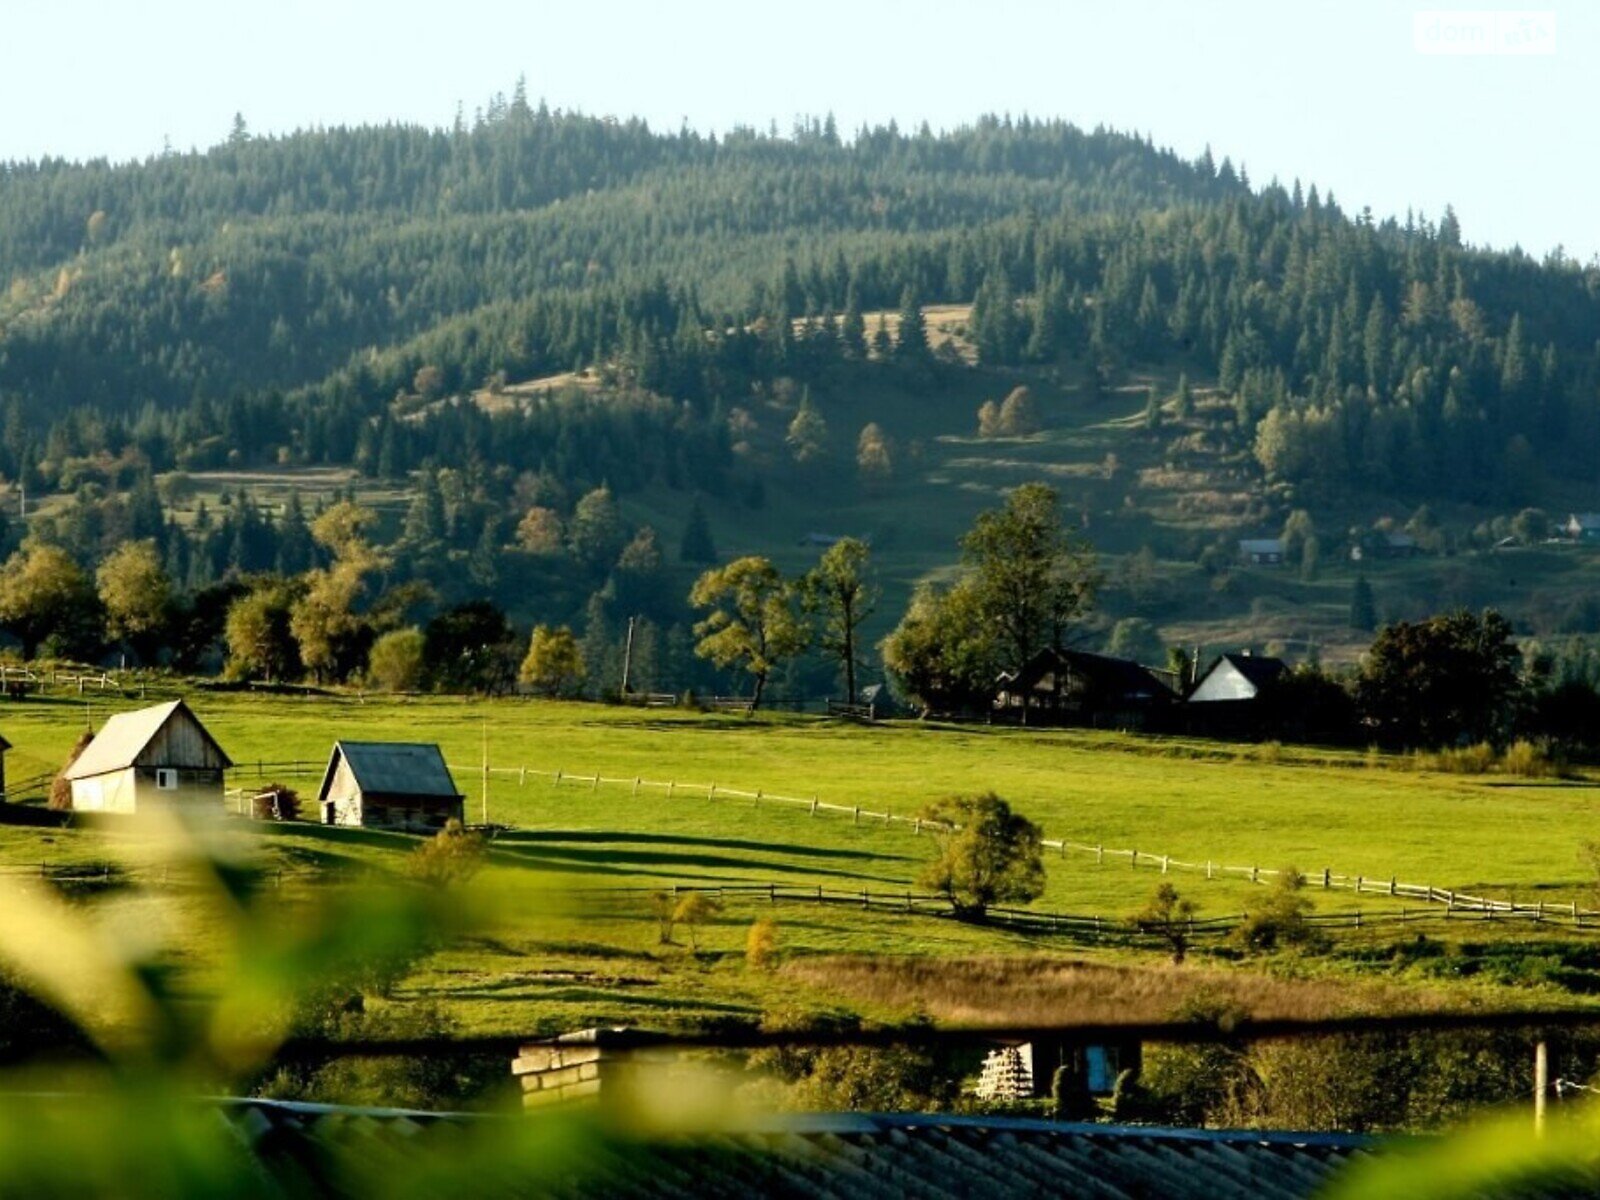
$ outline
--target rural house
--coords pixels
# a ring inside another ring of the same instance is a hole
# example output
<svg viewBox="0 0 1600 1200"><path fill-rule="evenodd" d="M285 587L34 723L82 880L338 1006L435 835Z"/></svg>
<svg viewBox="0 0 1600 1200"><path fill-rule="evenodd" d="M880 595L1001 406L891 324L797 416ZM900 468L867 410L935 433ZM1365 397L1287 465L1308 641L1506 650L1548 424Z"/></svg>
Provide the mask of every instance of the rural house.
<svg viewBox="0 0 1600 1200"><path fill-rule="evenodd" d="M64 774L70 785L73 811L132 813L146 807L180 805L187 809L221 811L224 792L223 772L234 764L182 699L168 703L112 716Z"/></svg>
<svg viewBox="0 0 1600 1200"><path fill-rule="evenodd" d="M1000 674L994 706L995 715L1028 723L1080 724L1106 728L1146 728L1157 723L1176 701L1176 695L1148 669L1133 661L1079 651L1046 649L1035 654L1019 671Z"/></svg>
<svg viewBox="0 0 1600 1200"><path fill-rule="evenodd" d="M451 819L464 819L464 797L458 790L437 744L339 741L335 744L317 796L322 824L409 830L437 830Z"/></svg>
<svg viewBox="0 0 1600 1200"><path fill-rule="evenodd" d="M1241 539L1238 544L1240 555L1243 561L1252 565L1281 565L1284 560L1283 540L1276 538L1261 538L1259 539Z"/></svg>
<svg viewBox="0 0 1600 1200"><path fill-rule="evenodd" d="M1187 699L1192 704L1247 702L1257 699L1263 688L1288 672L1288 665L1276 657L1254 655L1247 651L1220 655L1199 680Z"/></svg>
<svg viewBox="0 0 1600 1200"><path fill-rule="evenodd" d="M1271 685L1289 674L1288 665L1278 658L1241 652L1220 655L1198 680L1188 696L1185 711L1189 728L1194 732L1217 736L1251 737L1262 735L1266 728L1286 715L1264 706L1261 698Z"/></svg>
<svg viewBox="0 0 1600 1200"><path fill-rule="evenodd" d="M1600 542L1600 513L1573 513L1563 527L1567 535L1576 541L1584 543Z"/></svg>

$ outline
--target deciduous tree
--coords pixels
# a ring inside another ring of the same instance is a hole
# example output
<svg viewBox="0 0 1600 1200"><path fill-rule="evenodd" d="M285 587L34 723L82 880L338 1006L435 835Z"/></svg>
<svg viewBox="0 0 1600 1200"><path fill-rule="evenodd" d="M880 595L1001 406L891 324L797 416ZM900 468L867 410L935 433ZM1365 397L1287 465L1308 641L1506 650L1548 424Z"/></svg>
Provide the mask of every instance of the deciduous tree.
<svg viewBox="0 0 1600 1200"><path fill-rule="evenodd" d="M737 667L752 676L755 682L751 709L758 708L769 677L775 668L804 650L809 633L796 612L795 589L786 582L770 560L752 555L701 574L690 594L690 602L698 608L711 610L695 627L698 655L724 668Z"/></svg>
<svg viewBox="0 0 1600 1200"><path fill-rule="evenodd" d="M991 792L980 795L951 797L933 804L921 814L938 847L937 855L920 874L918 883L944 894L959 917L980 919L990 906L999 903L1029 903L1044 892L1045 874L1041 850L1041 832L1035 824L1012 810L1007 802Z"/></svg>

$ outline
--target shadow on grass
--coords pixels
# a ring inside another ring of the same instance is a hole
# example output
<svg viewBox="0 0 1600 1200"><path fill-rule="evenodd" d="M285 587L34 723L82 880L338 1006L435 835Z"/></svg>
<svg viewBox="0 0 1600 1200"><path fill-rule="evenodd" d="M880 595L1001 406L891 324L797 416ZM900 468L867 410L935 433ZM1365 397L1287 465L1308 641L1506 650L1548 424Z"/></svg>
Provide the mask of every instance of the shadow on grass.
<svg viewBox="0 0 1600 1200"><path fill-rule="evenodd" d="M332 826L309 822L273 822L269 832L280 837L291 837L326 842L333 842L406 852L412 850L425 839L421 836L413 834L348 826Z"/></svg>
<svg viewBox="0 0 1600 1200"><path fill-rule="evenodd" d="M867 850L839 849L787 842L769 842L745 839L598 830L541 830L507 832L496 838L495 847L525 843L569 843L696 846L719 849L752 851L811 858L826 858L901 862L908 861L907 856L881 853Z"/></svg>
<svg viewBox="0 0 1600 1200"><path fill-rule="evenodd" d="M749 872L758 871L772 875L851 880L877 884L894 884L900 882L885 876L745 855L637 850L604 846L580 847L553 844L519 847L497 840L493 857L500 864L599 874L634 874L668 877L686 872L718 872L738 874L724 876L724 882L736 882L741 875L748 882ZM709 874L708 881L714 883L719 876ZM781 848L759 847L764 850L772 849L781 853Z"/></svg>

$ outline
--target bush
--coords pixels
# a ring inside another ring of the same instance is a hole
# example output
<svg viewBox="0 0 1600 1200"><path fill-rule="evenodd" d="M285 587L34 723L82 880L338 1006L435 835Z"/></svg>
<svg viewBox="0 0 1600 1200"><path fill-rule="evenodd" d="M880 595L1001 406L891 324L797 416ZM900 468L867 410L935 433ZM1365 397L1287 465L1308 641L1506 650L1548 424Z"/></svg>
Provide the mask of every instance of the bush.
<svg viewBox="0 0 1600 1200"><path fill-rule="evenodd" d="M409 692L421 689L424 676L425 636L418 628L406 628L388 632L378 638L369 652L368 675L374 685L388 692Z"/></svg>
<svg viewBox="0 0 1600 1200"><path fill-rule="evenodd" d="M410 857L406 868L413 879L434 886L443 887L464 883L478 873L485 864L488 849L482 834L467 831L459 820L451 819L437 835L417 848Z"/></svg>
<svg viewBox="0 0 1600 1200"><path fill-rule="evenodd" d="M762 917L753 922L748 932L746 942L746 964L756 970L769 970L774 964L777 951L777 922L769 917Z"/></svg>
<svg viewBox="0 0 1600 1200"><path fill-rule="evenodd" d="M264 786L251 797L251 817L257 820L267 820L290 821L298 819L300 814L300 803L297 791L284 785L274 782Z"/></svg>
<svg viewBox="0 0 1600 1200"><path fill-rule="evenodd" d="M1269 890L1265 902L1257 907L1233 932L1232 939L1239 948L1251 952L1269 952L1286 947L1312 948L1320 944L1323 938L1307 919L1314 905L1302 894L1306 879L1293 865L1281 869Z"/></svg>
<svg viewBox="0 0 1600 1200"><path fill-rule="evenodd" d="M1545 744L1519 739L1504 752L1501 763L1502 769L1508 774L1530 778L1549 778L1558 777L1565 773L1563 763L1551 753Z"/></svg>

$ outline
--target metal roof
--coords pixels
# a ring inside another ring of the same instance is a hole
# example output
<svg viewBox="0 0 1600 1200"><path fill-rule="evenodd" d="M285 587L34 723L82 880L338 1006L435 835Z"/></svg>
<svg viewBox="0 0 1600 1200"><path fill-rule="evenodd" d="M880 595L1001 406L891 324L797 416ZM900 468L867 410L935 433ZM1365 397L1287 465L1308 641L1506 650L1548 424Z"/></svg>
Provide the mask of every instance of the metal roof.
<svg viewBox="0 0 1600 1200"><path fill-rule="evenodd" d="M428 797L457 798L461 797L437 744L423 743L341 741L335 743L319 792L319 798L326 796L341 756L349 766L358 786L364 793Z"/></svg>
<svg viewBox="0 0 1600 1200"><path fill-rule="evenodd" d="M571 1135L584 1138L556 1179L512 1191L617 1197L847 1197L859 1200L894 1197L1013 1196L1161 1197L1173 1200L1242 1196L1272 1200L1295 1200L1318 1193L1347 1165L1370 1154L1377 1144L1361 1136L1189 1130L939 1115L838 1114L761 1117L700 1134L608 1138L597 1127L575 1126ZM304 1178L306 1164L327 1164L345 1154L377 1162L435 1151L459 1157L462 1171L471 1172L472 1139L545 1117L472 1117L249 1100L224 1103L224 1114L269 1174Z"/></svg>
<svg viewBox="0 0 1600 1200"><path fill-rule="evenodd" d="M134 765L139 756L169 722L181 711L216 751L226 767L233 763L182 699L163 704L112 715L78 758L63 774L71 781L123 770Z"/></svg>

